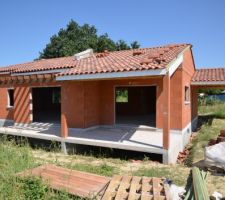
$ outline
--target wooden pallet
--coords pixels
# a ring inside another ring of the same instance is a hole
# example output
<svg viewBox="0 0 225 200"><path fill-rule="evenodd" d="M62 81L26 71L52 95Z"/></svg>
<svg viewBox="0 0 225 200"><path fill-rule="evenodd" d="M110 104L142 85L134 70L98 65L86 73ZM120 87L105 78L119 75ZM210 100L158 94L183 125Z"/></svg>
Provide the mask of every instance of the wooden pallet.
<svg viewBox="0 0 225 200"><path fill-rule="evenodd" d="M112 178L112 179L102 198L102 200L167 200L169 199L169 195L167 186L163 184L164 179L157 178L129 176L121 176L117 175Z"/></svg>
<svg viewBox="0 0 225 200"><path fill-rule="evenodd" d="M39 177L47 184L52 188L58 190L62 190L71 194L85 198L92 198L98 196L102 196L110 180L110 178L105 177L88 173L72 170L71 170L53 165L49 164L45 165L43 165L39 167L19 173L18 175L22 177L32 176Z"/></svg>

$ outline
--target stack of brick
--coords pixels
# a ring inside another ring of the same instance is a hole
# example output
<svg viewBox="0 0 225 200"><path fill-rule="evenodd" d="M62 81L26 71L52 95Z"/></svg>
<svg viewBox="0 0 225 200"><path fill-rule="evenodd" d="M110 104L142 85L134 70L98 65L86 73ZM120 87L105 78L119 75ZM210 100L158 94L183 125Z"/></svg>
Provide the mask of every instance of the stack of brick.
<svg viewBox="0 0 225 200"><path fill-rule="evenodd" d="M188 144L182 152L179 152L177 160L177 163L180 164L184 163L184 162L190 153L191 148L190 144L189 146ZM195 136L195 135L192 134L190 140L191 142Z"/></svg>
<svg viewBox="0 0 225 200"><path fill-rule="evenodd" d="M215 139L211 139L208 144L210 146L217 144L221 142L225 142L225 130L221 130L220 133L220 135Z"/></svg>

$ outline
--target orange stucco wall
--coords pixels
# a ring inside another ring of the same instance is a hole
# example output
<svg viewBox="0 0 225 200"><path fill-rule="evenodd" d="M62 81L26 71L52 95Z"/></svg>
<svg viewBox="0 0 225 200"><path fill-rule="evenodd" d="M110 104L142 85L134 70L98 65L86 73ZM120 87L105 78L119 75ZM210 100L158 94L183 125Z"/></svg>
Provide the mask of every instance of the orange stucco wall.
<svg viewBox="0 0 225 200"><path fill-rule="evenodd" d="M6 85L0 89L1 98L0 99L0 119L8 119L13 120L17 123L28 123L32 122L32 116L31 118L32 110L32 102L31 95L32 87L60 86L60 84L55 82L50 82L46 83L38 83L11 85ZM12 108L7 108L8 101L7 92L7 88L14 88L14 107Z"/></svg>
<svg viewBox="0 0 225 200"><path fill-rule="evenodd" d="M13 120L13 110L14 109L10 108L7 107L8 103L8 97L7 88L0 88L0 119L4 119Z"/></svg>
<svg viewBox="0 0 225 200"><path fill-rule="evenodd" d="M62 98L61 103L62 101L62 108L61 110L62 114L66 116L68 127L79 128L89 127L91 126L98 125L99 123L99 103L100 105L99 98L99 83L94 81L95 82L72 82L68 81L63 83L61 88Z"/></svg>
<svg viewBox="0 0 225 200"><path fill-rule="evenodd" d="M183 101L182 108L182 126L183 128L187 126L186 125L192 121L192 95L191 81L192 77L195 71L195 66L193 58L192 52L193 51L189 50L184 53L184 60L182 64L182 83L183 87L182 92L182 103ZM185 103L185 91L184 87L187 86L190 88L190 103Z"/></svg>
<svg viewBox="0 0 225 200"><path fill-rule="evenodd" d="M30 113L31 115L32 113L31 107L30 105L31 101L30 97L31 93L31 91L30 87L22 86L18 86L20 87L15 87L14 92L14 121L17 123L30 123L31 121Z"/></svg>
<svg viewBox="0 0 225 200"><path fill-rule="evenodd" d="M93 81L70 81L62 83L62 114L66 117L67 121L68 127L79 128L83 128L101 124L102 125L113 125L115 121L115 97L114 95L116 86L134 86L153 85L157 87L156 92L156 105L158 109L156 109L156 125L159 129L163 127L163 118L162 113L163 105L162 100L163 102L162 92L163 94L162 81L162 76L157 78L147 78L131 79L115 80Z"/></svg>
<svg viewBox="0 0 225 200"><path fill-rule="evenodd" d="M171 89L170 92L171 92L170 97L170 115L171 119L170 121L170 125L172 129L182 129L182 106L183 102L182 93L183 88L182 81L182 69L180 66L179 68L170 78L171 83L170 84Z"/></svg>

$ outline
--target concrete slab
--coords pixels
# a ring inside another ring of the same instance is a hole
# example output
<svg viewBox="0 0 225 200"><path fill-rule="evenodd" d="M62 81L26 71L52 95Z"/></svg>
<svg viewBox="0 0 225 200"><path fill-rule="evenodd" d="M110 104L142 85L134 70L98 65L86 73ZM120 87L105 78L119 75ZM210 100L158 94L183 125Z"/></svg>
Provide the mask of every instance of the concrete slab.
<svg viewBox="0 0 225 200"><path fill-rule="evenodd" d="M181 145L182 135L179 131L171 132L170 137L170 147L168 151L163 149L162 138L162 130L144 126L139 127L135 126L120 125L110 126L101 126L93 127L85 129L69 129L69 136L66 138L60 138L60 128L61 128L59 124L43 123L32 123L30 124L17 124L1 127L0 128L0 133L5 134L47 140L53 141L57 141L62 143L62 149L65 154L67 152L66 147L67 143L88 145L92 146L96 146L128 150L150 153L154 153L163 155L164 163L175 163L178 154L182 149Z"/></svg>
<svg viewBox="0 0 225 200"><path fill-rule="evenodd" d="M152 153L157 153L162 154L163 151L162 146L162 133L155 130L139 129L132 127L121 127L115 126L117 127L98 127L84 131L80 131L70 130L68 138L64 138L66 142L72 142L80 144L85 144L89 145L106 147L113 148L124 149L138 151Z"/></svg>

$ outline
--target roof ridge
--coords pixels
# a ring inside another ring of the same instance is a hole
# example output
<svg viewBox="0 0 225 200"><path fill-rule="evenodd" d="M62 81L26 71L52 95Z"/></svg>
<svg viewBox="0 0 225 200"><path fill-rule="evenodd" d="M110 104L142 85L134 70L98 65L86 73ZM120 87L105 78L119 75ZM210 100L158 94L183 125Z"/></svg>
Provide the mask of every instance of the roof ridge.
<svg viewBox="0 0 225 200"><path fill-rule="evenodd" d="M109 51L109 53L114 53L123 52L137 50L137 49L139 50L154 49L164 48L171 47L185 46L189 46L190 45L191 47L191 44L187 43L174 43L176 44L169 43L169 44L157 46L150 47L146 47L134 49L118 50L113 51ZM95 54L97 53L96 51Z"/></svg>

